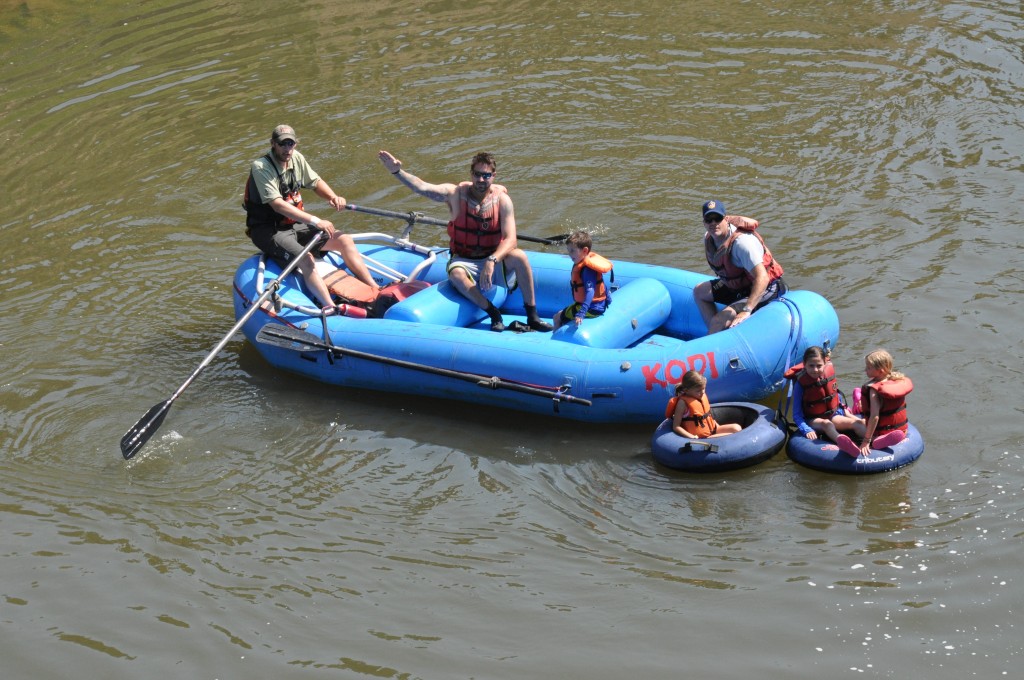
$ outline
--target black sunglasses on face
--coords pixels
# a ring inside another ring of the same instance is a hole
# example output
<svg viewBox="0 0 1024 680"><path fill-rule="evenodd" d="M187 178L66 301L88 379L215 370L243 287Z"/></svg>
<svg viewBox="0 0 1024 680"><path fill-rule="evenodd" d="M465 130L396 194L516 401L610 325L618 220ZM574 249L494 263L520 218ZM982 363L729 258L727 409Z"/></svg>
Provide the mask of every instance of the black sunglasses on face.
<svg viewBox="0 0 1024 680"><path fill-rule="evenodd" d="M293 140L286 140L282 141L278 141L277 144L282 147L289 148L295 146L296 142Z"/></svg>
<svg viewBox="0 0 1024 680"><path fill-rule="evenodd" d="M476 178L484 180L488 180L492 178L494 174L493 172L484 172L472 171L472 175Z"/></svg>
<svg viewBox="0 0 1024 680"><path fill-rule="evenodd" d="M723 216L714 214L704 216L704 222L710 224L716 224L720 222L724 219Z"/></svg>

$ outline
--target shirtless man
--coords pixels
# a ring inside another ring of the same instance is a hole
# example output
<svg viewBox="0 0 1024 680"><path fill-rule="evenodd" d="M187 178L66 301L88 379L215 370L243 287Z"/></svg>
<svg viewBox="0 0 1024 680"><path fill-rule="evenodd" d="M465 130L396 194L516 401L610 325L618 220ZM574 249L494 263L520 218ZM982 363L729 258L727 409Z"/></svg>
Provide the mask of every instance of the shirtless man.
<svg viewBox="0 0 1024 680"><path fill-rule="evenodd" d="M496 162L490 153L478 153L472 160L470 166L472 181L455 184L431 184L402 169L402 163L389 152L382 150L377 155L384 167L402 183L414 192L434 201L447 203L450 214L448 229L451 256L447 269L449 280L460 293L486 312L491 320L491 331L502 332L505 327L501 312L481 293L492 288L495 274L507 282L509 269L514 272L522 294L529 327L537 331L551 331L552 326L541 319L537 312L532 269L525 252L518 248L513 204L504 186L495 184Z"/></svg>

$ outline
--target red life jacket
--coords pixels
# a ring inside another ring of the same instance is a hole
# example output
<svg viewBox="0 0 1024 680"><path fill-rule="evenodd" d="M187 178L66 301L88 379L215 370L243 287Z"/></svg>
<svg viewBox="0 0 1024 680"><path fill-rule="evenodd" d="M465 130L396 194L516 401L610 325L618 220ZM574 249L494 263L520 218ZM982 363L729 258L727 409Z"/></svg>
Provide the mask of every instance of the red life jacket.
<svg viewBox="0 0 1024 680"><path fill-rule="evenodd" d="M687 407L689 415L682 417L680 422L684 430L699 437L707 437L717 432L717 423L712 415L709 401L705 393L700 400L686 395L673 396L669 401L666 410L666 418L673 418L679 399L683 400Z"/></svg>
<svg viewBox="0 0 1024 680"><path fill-rule="evenodd" d="M447 230L450 240L451 255L473 259L481 259L492 255L497 249L502 239L500 219L500 197L507 192L505 186L493 184L482 202L471 210L468 193L472 183L464 182L458 186L459 202L459 209L456 217L448 223Z"/></svg>
<svg viewBox="0 0 1024 680"><path fill-rule="evenodd" d="M875 383L869 383L864 385L861 392L861 404L862 414L866 416L870 415L870 391L875 390L881 398L878 423L875 432L876 436L892 430L898 430L907 433L908 419L906 413L905 396L913 390L913 383L908 377L897 380L886 380Z"/></svg>
<svg viewBox="0 0 1024 680"><path fill-rule="evenodd" d="M797 380L803 388L802 410L806 419L819 418L829 419L840 406L839 393L833 365L831 361L825 361L822 379L816 380L810 377L803 368L803 363L795 365L785 372L784 377Z"/></svg>
<svg viewBox="0 0 1024 680"><path fill-rule="evenodd" d="M754 219L737 216L730 216L725 219L736 228L721 247L716 247L710 233L705 233L704 241L706 258L715 275L723 281L728 288L737 290L751 287L753 280L750 273L732 263L731 250L737 237L742 233L753 234L764 248L763 264L768 274L769 284L783 276L783 268L773 257L760 234L756 230L759 223Z"/></svg>
<svg viewBox="0 0 1024 680"><path fill-rule="evenodd" d="M592 302L596 303L607 299L607 292L604 281L603 274L612 271L612 263L602 256L590 251L587 257L574 265L571 272L571 279L570 283L574 301L581 304L585 301L586 293L582 275L582 268L586 267L601 275L597 284Z"/></svg>
<svg viewBox="0 0 1024 680"><path fill-rule="evenodd" d="M268 204L262 201L251 169L249 176L244 188L242 204L247 213L246 224L248 233L252 227L265 226L271 226L279 229L295 223L295 221L277 212ZM303 201L299 191L301 187L296 180L294 170L286 175L278 171L278 180L281 194L285 201L290 203L298 208L303 210ZM263 158L277 171L277 167L270 153Z"/></svg>

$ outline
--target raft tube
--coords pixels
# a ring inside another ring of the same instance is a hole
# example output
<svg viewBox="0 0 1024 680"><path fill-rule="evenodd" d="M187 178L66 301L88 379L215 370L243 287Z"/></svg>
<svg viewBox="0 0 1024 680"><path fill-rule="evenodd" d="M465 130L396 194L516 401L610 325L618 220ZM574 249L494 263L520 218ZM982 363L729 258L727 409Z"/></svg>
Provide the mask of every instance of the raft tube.
<svg viewBox="0 0 1024 680"><path fill-rule="evenodd" d="M669 468L691 472L719 472L751 466L774 456L786 442L786 430L777 424L775 410L757 403L737 402L712 404L712 414L718 423L739 423L744 426L741 432L707 439L689 439L674 433L671 419L665 419L658 427L653 435L651 445L653 456L657 462Z"/></svg>
<svg viewBox="0 0 1024 680"><path fill-rule="evenodd" d="M920 433L914 425L909 424L906 438L894 446L883 449L871 449L869 455L855 458L841 451L835 443L819 434L818 439L812 440L798 434L791 436L787 445L787 454L794 462L807 467L823 471L844 474L865 474L878 473L896 469L913 463L923 454L925 445Z"/></svg>
<svg viewBox="0 0 1024 680"><path fill-rule="evenodd" d="M344 388L399 392L419 397L449 399L577 421L605 423L648 423L659 416L686 370L697 370L707 377L707 395L712 402L759 401L778 391L785 383L782 372L811 345L835 347L839 336L838 315L825 297L808 290L790 290L781 299L768 303L741 324L709 337L693 295L694 287L711 276L670 267L614 260L613 299L605 315L562 327L557 332L491 333L486 313L453 291L446 274L447 249L418 245L381 234L356 234L352 236L378 284L409 279L433 284L388 308L382 318L322 317L300 275L287 276L274 300L242 326L245 335L267 362L279 369ZM262 326L277 322L303 329L334 346L424 366L480 376L480 382L455 379L423 371L325 351L298 352L256 341ZM569 283L572 262L566 254L527 251L534 277L537 310L547 320L573 301ZM235 273L233 291L235 316L239 319L281 269L256 254L242 262ZM521 290L495 286L489 292L508 326L526 319ZM545 391L551 398L508 389L496 389L492 377ZM343 266L335 253L326 256L336 266ZM579 401L560 400L557 395L569 395Z"/></svg>

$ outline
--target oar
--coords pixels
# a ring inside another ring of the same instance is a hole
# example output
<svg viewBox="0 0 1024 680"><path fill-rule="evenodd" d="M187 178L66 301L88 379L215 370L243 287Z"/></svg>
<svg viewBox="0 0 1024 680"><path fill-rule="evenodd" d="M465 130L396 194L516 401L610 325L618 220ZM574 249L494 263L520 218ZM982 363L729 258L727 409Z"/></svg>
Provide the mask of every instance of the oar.
<svg viewBox="0 0 1024 680"><path fill-rule="evenodd" d="M153 406L122 438L120 442L121 451L124 459L129 459L135 455L161 425L165 418L171 405L211 362L235 334L256 311L276 290L284 278L293 271L303 257L313 249L324 238L324 233L320 232L315 236L298 257L293 258L276 279L270 282L262 295L256 300L218 344L213 348L196 369L168 399Z"/></svg>
<svg viewBox="0 0 1024 680"><path fill-rule="evenodd" d="M592 405L592 401L553 390L527 386L497 377L489 377L426 365L341 347L325 342L316 336L303 330L275 323L264 325L256 337L257 342L300 352L325 350L362 359L434 374L475 383L480 386L492 389L505 389L553 399L557 402L561 401L588 406Z"/></svg>
<svg viewBox="0 0 1024 680"><path fill-rule="evenodd" d="M410 226L419 223L440 226L447 226L447 221L423 215L422 213L410 211L406 213L363 206L347 203L347 209L368 214L405 220ZM543 238L520 234L517 234L517 239L548 245L554 245L564 243L569 235L563 234Z"/></svg>

